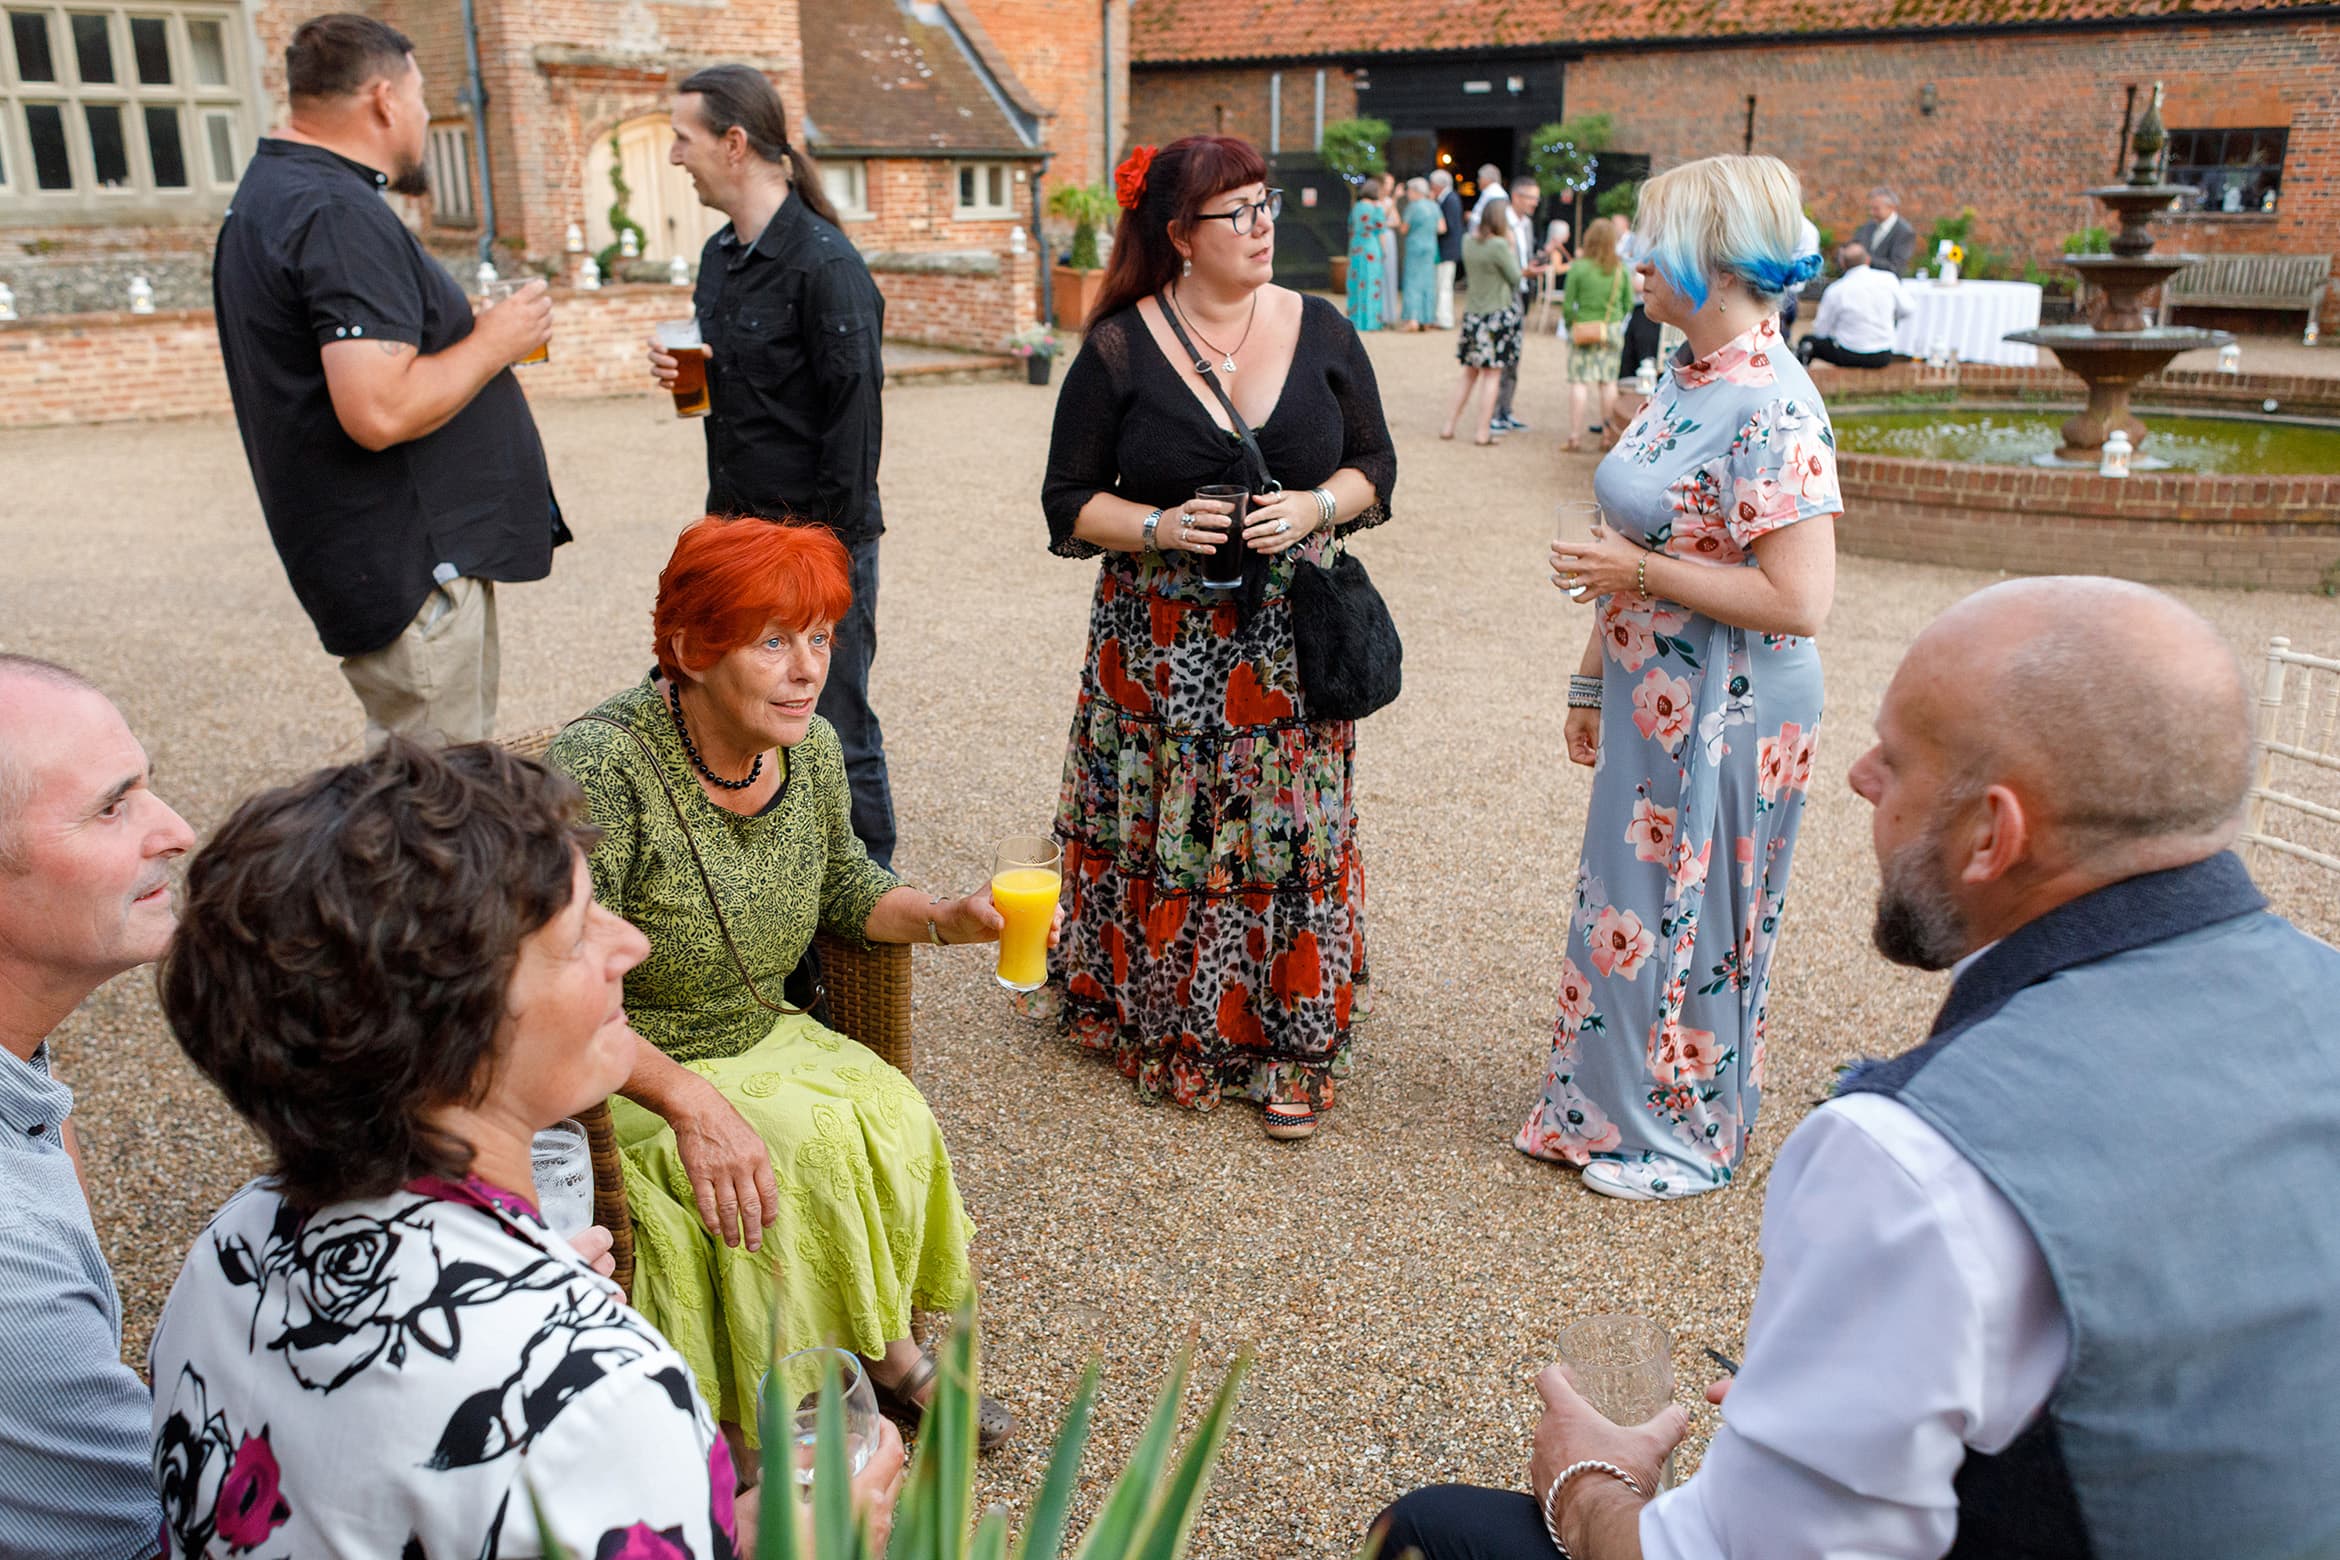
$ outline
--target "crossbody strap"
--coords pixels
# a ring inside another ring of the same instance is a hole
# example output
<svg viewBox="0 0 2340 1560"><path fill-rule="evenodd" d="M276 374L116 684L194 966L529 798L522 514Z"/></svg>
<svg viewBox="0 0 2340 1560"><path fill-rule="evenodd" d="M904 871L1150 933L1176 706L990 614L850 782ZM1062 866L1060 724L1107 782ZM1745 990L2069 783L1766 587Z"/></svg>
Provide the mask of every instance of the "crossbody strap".
<svg viewBox="0 0 2340 1560"><path fill-rule="evenodd" d="M1281 485L1269 473L1267 463L1253 431L1235 407L1209 362L1198 353L1166 291L1157 295L1158 308L1192 362L1194 369L1228 415L1233 431L1246 450L1260 493L1281 492Z"/></svg>
<svg viewBox="0 0 2340 1560"><path fill-rule="evenodd" d="M1619 295L1627 280L1627 272L1624 262L1620 259L1609 302L1604 311L1604 323L1611 323L1608 317L1616 308L1620 300Z"/></svg>
<svg viewBox="0 0 2340 1560"><path fill-rule="evenodd" d="M801 1008L766 998L759 988L733 938L688 819L658 757L637 730L606 715L590 714L580 717L578 721L605 724L626 734L642 753L670 803L699 876L718 931L740 977L757 1004L768 1011L785 1016L805 1016L822 1003L825 993L816 981L812 1005Z"/></svg>

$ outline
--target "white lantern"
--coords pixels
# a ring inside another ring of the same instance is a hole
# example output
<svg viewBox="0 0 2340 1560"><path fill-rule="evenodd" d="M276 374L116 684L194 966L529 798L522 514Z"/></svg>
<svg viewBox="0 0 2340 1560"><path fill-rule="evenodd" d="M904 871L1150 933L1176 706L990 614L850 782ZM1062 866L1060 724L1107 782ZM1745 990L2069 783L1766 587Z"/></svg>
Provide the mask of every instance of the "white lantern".
<svg viewBox="0 0 2340 1560"><path fill-rule="evenodd" d="M2318 344L2319 332L2317 320L2311 316L2307 322L2302 337L2302 345L2312 347Z"/></svg>
<svg viewBox="0 0 2340 1560"><path fill-rule="evenodd" d="M155 310L153 289L144 276L134 276L129 285L128 291L129 309L134 314L152 314Z"/></svg>
<svg viewBox="0 0 2340 1560"><path fill-rule="evenodd" d="M1657 382L1657 373L1656 360L1651 357L1645 357L1640 361L1635 374L1634 386L1637 393L1645 398L1654 394Z"/></svg>
<svg viewBox="0 0 2340 1560"><path fill-rule="evenodd" d="M499 280L499 274L495 266L490 261L483 259L476 268L475 279L478 290L482 296Z"/></svg>
<svg viewBox="0 0 2340 1560"><path fill-rule="evenodd" d="M620 256L628 259L638 258L640 253L639 240L635 229L629 227L623 230L620 239Z"/></svg>
<svg viewBox="0 0 2340 1560"><path fill-rule="evenodd" d="M580 224L571 223L566 228L565 243L567 252L574 254L582 253L584 249L584 233Z"/></svg>
<svg viewBox="0 0 2340 1560"><path fill-rule="evenodd" d="M18 318L13 290L5 282L0 282L0 321L13 321Z"/></svg>
<svg viewBox="0 0 2340 1560"><path fill-rule="evenodd" d="M602 284L600 271L597 263L593 257L587 255L581 262L578 286L581 290L598 290Z"/></svg>
<svg viewBox="0 0 2340 1560"><path fill-rule="evenodd" d="M2240 345L2231 341L2221 346L2218 356L2218 369L2222 374L2237 375L2240 371Z"/></svg>
<svg viewBox="0 0 2340 1560"><path fill-rule="evenodd" d="M1028 242L1025 229L1019 225L1010 230L1009 246L1011 254L1020 257L1027 252Z"/></svg>
<svg viewBox="0 0 2340 1560"><path fill-rule="evenodd" d="M2108 478L2127 478L2130 474L2130 465L2133 447L2125 432L2117 428L2110 432L2101 450L2099 475Z"/></svg>
<svg viewBox="0 0 2340 1560"><path fill-rule="evenodd" d="M670 261L668 270L670 284L676 287L686 287L690 285L691 278L688 264L682 256L676 255Z"/></svg>

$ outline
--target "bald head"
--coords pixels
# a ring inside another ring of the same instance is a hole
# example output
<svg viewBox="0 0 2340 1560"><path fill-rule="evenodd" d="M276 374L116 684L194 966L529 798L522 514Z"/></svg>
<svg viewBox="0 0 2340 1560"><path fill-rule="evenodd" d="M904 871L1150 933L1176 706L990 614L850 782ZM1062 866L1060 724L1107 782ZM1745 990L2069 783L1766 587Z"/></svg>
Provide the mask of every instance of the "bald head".
<svg viewBox="0 0 2340 1560"><path fill-rule="evenodd" d="M1904 664L1926 713L1924 729L1943 754L1960 791L2004 784L2023 798L2039 830L2076 861L2116 864L2126 856L2199 843L2205 854L2229 844L2237 830L2251 770L2250 694L2234 653L2206 620L2168 595L2142 585L2097 576L2012 580L1967 597L1922 632Z"/></svg>

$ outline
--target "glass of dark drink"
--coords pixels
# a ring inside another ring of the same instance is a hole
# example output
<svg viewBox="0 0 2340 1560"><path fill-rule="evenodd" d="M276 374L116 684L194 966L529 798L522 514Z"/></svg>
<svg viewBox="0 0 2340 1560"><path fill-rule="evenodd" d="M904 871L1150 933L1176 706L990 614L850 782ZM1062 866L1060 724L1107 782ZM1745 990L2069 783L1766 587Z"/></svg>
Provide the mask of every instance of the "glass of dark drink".
<svg viewBox="0 0 2340 1560"><path fill-rule="evenodd" d="M696 317L684 320L661 322L654 327L654 338L661 349L676 359L677 375L671 388L677 417L686 418L707 415L711 406L706 369L706 352Z"/></svg>
<svg viewBox="0 0 2340 1560"><path fill-rule="evenodd" d="M1194 495L1195 504L1225 508L1228 528L1217 536L1216 551L1201 556L1202 583L1209 589L1229 590L1239 587L1242 582L1247 552L1243 540L1243 528L1249 512L1249 489L1236 485L1207 485L1197 489ZM1198 515L1211 511L1198 507L1189 512Z"/></svg>

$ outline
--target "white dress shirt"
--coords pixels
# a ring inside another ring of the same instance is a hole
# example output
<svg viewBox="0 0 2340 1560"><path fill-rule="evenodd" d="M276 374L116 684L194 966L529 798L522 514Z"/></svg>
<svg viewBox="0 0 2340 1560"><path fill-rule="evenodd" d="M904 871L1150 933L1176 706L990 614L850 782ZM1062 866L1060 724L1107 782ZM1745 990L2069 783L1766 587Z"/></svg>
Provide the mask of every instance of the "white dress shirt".
<svg viewBox="0 0 2340 1560"><path fill-rule="evenodd" d="M1812 334L1831 338L1848 351L1868 353L1892 351L1896 341L1896 326L1912 312L1912 305L1898 275L1870 264L1850 268L1824 291L1812 328Z"/></svg>
<svg viewBox="0 0 2340 1560"><path fill-rule="evenodd" d="M1749 1323L1746 1358L1724 1407L1725 1420L1695 1477L1645 1507L1638 1529L1647 1560L1936 1560L1950 1549L1958 1522L1953 1480L1969 1451L2000 1452L2036 1419L2068 1367L2069 1330L2039 1247L2009 1202L1918 1115L1886 1096L1863 1094L1832 1100L1811 1115L1785 1143L1768 1182L1762 1237L1764 1271Z"/></svg>

